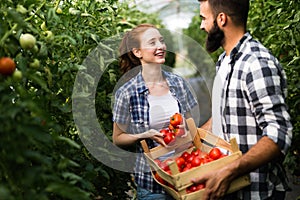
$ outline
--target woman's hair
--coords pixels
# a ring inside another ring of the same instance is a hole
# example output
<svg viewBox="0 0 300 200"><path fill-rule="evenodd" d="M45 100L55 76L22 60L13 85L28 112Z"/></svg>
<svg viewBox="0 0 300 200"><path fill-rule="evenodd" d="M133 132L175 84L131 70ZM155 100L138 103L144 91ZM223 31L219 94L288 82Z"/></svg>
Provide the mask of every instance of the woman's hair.
<svg viewBox="0 0 300 200"><path fill-rule="evenodd" d="M133 54L132 49L135 48L140 48L140 37L142 33L143 33L150 28L156 28L154 25L150 24L140 24L134 28L130 31L126 32L121 42L119 49L120 55L119 59L119 63L121 70L122 74L126 73L126 72L135 67L141 65L140 59Z"/></svg>

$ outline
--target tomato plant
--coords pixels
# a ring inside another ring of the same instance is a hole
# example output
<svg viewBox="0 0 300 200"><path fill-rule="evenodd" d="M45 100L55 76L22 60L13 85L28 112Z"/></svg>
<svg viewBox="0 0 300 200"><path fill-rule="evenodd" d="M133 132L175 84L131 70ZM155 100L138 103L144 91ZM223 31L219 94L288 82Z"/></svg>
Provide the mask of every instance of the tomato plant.
<svg viewBox="0 0 300 200"><path fill-rule="evenodd" d="M67 1L55 0L51 1L41 0L34 1L28 0L18 1L0 1L0 58L6 57L12 59L8 62L2 62L0 71L11 76L0 74L0 116L1 124L0 129L1 137L0 144L1 148L0 157L0 199L125 199L129 196L124 192L133 188L130 174L121 172L108 167L101 163L85 148L79 137L79 132L74 122L72 110L72 95L75 79L78 71L82 66L83 61L98 45L104 39L121 33L140 23L151 23L161 25L156 15L148 15L115 0L105 1ZM95 96L97 120L110 140L112 132L111 112L111 98L116 81L120 75L118 66L114 63L103 76L103 80L97 89ZM127 23L120 23L123 19ZM5 68L1 68L3 63L5 64ZM108 153L104 147L103 152Z"/></svg>

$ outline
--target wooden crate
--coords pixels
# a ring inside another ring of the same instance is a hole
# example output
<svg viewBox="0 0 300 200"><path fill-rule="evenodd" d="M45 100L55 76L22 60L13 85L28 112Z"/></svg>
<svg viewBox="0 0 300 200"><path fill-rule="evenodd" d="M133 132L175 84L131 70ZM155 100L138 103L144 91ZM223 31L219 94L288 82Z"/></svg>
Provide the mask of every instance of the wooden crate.
<svg viewBox="0 0 300 200"><path fill-rule="evenodd" d="M186 119L187 129L187 136L182 138L177 138L176 143L168 148L160 146L150 149L148 147L145 141L140 141L144 150L144 154L152 170L157 172L160 177L173 186L173 188L159 182L155 177L153 171L152 173L155 180L164 187L166 191L176 199L181 200L200 200L205 188L195 192L187 194L186 192L186 188L192 185L191 179L202 175L210 171L219 169L219 168L227 165L242 156L242 154L238 147L235 138L231 138L230 143L222 139L203 129L196 127L193 118ZM164 155L169 152L175 150L175 154L171 157L175 158L179 156L185 151L191 151L195 147L196 147L202 150L200 151L209 152L214 146L222 148L231 152L228 156L219 159L205 164L198 167L191 168L190 170L183 172L179 172L176 162L171 162L169 166L173 175L169 174L160 168L154 160ZM250 180L249 175L245 175L233 180L227 193L231 193L240 189L250 184Z"/></svg>

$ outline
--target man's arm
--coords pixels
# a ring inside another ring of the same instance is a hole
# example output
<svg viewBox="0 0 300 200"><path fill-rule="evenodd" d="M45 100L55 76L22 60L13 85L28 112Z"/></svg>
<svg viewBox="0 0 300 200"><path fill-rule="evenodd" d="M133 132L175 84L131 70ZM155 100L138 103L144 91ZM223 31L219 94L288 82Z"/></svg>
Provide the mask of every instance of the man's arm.
<svg viewBox="0 0 300 200"><path fill-rule="evenodd" d="M212 118L209 118L200 128L204 129L211 132L212 130Z"/></svg>
<svg viewBox="0 0 300 200"><path fill-rule="evenodd" d="M196 183L206 183L206 189L203 198L204 200L211 199L218 199L222 198L225 194L229 187L231 182L236 178L242 175L249 173L254 170L267 163L280 156L281 152L277 144L272 140L266 136L265 136L260 139L256 145L252 147L249 151L240 158L228 165L216 171L211 172L204 175L193 180L192 181Z"/></svg>

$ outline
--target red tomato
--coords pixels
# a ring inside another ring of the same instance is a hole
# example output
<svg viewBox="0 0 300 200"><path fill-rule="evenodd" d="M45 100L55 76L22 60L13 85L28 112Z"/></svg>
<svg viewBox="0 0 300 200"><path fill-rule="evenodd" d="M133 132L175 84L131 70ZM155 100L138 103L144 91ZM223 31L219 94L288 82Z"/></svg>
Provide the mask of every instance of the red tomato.
<svg viewBox="0 0 300 200"><path fill-rule="evenodd" d="M200 157L196 156L195 156L191 163L192 167L195 167L200 166L203 162L203 161Z"/></svg>
<svg viewBox="0 0 300 200"><path fill-rule="evenodd" d="M0 74L5 75L12 75L16 68L16 65L13 59L9 57L2 57L0 60Z"/></svg>
<svg viewBox="0 0 300 200"><path fill-rule="evenodd" d="M176 127L182 123L182 118L181 114L177 113L175 113L170 119L170 124L174 127Z"/></svg>
<svg viewBox="0 0 300 200"><path fill-rule="evenodd" d="M209 157L208 158L204 158L203 160L203 164L209 163L209 162L213 161L213 159Z"/></svg>
<svg viewBox="0 0 300 200"><path fill-rule="evenodd" d="M190 163L186 163L184 169L183 167L182 172L187 171L192 168L192 164Z"/></svg>
<svg viewBox="0 0 300 200"><path fill-rule="evenodd" d="M170 123L168 127L170 131L174 131L175 128L174 128Z"/></svg>
<svg viewBox="0 0 300 200"><path fill-rule="evenodd" d="M183 128L175 128L174 131L174 135L177 137L182 136L186 133L185 132Z"/></svg>
<svg viewBox="0 0 300 200"><path fill-rule="evenodd" d="M179 169L179 171L183 171L182 170L185 166L185 162L184 158L180 157L179 157L175 159L177 165Z"/></svg>
<svg viewBox="0 0 300 200"><path fill-rule="evenodd" d="M215 147L211 149L209 153L209 157L213 159L214 160L215 160L219 159L222 154L222 153L219 148Z"/></svg>
<svg viewBox="0 0 300 200"><path fill-rule="evenodd" d="M194 150L190 153L195 156L199 156L199 155L201 152L201 150L196 148L194 149L192 149Z"/></svg>
<svg viewBox="0 0 300 200"><path fill-rule="evenodd" d="M189 154L189 155L186 160L186 162L191 163L195 156L193 154Z"/></svg>
<svg viewBox="0 0 300 200"><path fill-rule="evenodd" d="M161 162L160 166L162 169L162 170L166 171L170 170L169 165L170 161L171 162L173 161L170 159L168 159L166 160L162 162Z"/></svg>
<svg viewBox="0 0 300 200"><path fill-rule="evenodd" d="M158 166L162 166L161 165L162 162L158 159L153 160L155 161Z"/></svg>
<svg viewBox="0 0 300 200"><path fill-rule="evenodd" d="M204 159L205 158L209 158L209 157L208 153L201 151L201 153L199 153L198 157L199 155L199 157Z"/></svg>
<svg viewBox="0 0 300 200"><path fill-rule="evenodd" d="M200 184L196 184L197 190L201 190L201 189L205 188L205 184L203 183L198 183Z"/></svg>
<svg viewBox="0 0 300 200"><path fill-rule="evenodd" d="M186 151L182 153L181 156L183 158L185 159L183 160L187 160L187 159L190 155L190 153Z"/></svg>
<svg viewBox="0 0 300 200"><path fill-rule="evenodd" d="M169 133L170 131L167 129L162 129L161 128L160 133L165 134Z"/></svg>
<svg viewBox="0 0 300 200"><path fill-rule="evenodd" d="M163 184L166 184L166 182L163 178L162 179L156 171L154 174L155 179L159 182Z"/></svg>
<svg viewBox="0 0 300 200"><path fill-rule="evenodd" d="M171 132L167 132L169 133L164 134L163 138L165 143L170 145L174 143L175 141L175 137Z"/></svg>
<svg viewBox="0 0 300 200"><path fill-rule="evenodd" d="M188 187L187 186L186 193L191 193L197 191L197 186L194 184L192 185Z"/></svg>

